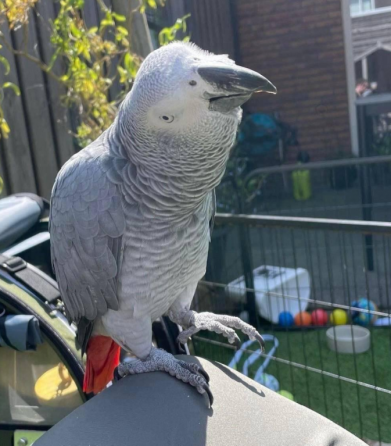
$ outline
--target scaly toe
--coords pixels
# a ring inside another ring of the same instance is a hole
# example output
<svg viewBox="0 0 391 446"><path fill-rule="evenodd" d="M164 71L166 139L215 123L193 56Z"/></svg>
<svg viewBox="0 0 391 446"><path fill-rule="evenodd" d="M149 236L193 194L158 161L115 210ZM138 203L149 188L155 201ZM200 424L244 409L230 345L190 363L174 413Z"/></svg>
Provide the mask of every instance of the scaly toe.
<svg viewBox="0 0 391 446"><path fill-rule="evenodd" d="M209 397L210 405L214 400L208 385L209 376L198 364L190 363L177 359L171 354L163 350L155 348L153 348L147 358L143 360L137 359L118 365L118 376L123 377L129 374L137 374L161 371L168 373L172 376L196 388L197 391L202 394L206 392Z"/></svg>

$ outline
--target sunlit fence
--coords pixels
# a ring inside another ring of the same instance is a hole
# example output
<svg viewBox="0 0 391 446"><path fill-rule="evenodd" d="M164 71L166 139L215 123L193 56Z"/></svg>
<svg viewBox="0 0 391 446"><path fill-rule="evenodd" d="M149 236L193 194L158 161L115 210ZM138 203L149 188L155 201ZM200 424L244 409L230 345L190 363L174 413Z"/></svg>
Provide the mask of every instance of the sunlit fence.
<svg viewBox="0 0 391 446"><path fill-rule="evenodd" d="M238 371L244 371L273 388L290 392L296 401L311 408L343 426L361 438L391 442L391 327L376 325L382 322L387 324L391 306L391 223L269 216L218 215L211 245L207 274L198 289L194 305L196 311L212 311L240 316L258 327L261 333L271 335L265 355L253 354L259 348L255 343L247 345L236 365ZM236 350L220 336L200 333L192 339L196 354L231 365ZM278 320L282 312L290 312L293 317L301 310L311 313L319 308L327 312L325 325L289 326L289 319ZM343 336L348 339L344 346L333 338L340 333L336 322L348 326ZM368 342L366 351L361 352L361 335ZM270 362L263 370L262 365L267 357ZM330 317L334 310L339 310L331 321ZM346 347L352 353L342 353Z"/></svg>

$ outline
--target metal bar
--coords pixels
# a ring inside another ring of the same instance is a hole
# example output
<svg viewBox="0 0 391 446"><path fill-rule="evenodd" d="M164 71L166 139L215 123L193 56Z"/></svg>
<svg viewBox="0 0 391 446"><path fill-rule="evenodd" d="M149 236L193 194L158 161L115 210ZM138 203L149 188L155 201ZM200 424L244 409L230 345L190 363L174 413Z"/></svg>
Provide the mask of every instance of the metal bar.
<svg viewBox="0 0 391 446"><path fill-rule="evenodd" d="M344 294L346 298L347 303L351 302L350 285L348 269L347 253L346 248L346 241L344 235L340 234L340 242L339 244L341 252L341 257L343 265L344 277ZM360 433L360 438L363 438L363 427L362 414L360 394L360 387L356 385L356 390L358 405ZM358 380L358 369L356 353L356 347L354 342L352 342L353 352L353 360L355 375L356 380ZM353 325L350 325L351 335L353 340Z"/></svg>
<svg viewBox="0 0 391 446"><path fill-rule="evenodd" d="M372 221L372 196L371 183L369 175L370 175L367 162L360 170L359 181L360 185L362 206L363 220L368 221ZM367 123L364 107L359 107L358 110L359 142L359 151L360 157L366 158L368 154L368 148ZM365 253L366 257L366 267L369 271L373 271L374 265L372 241L372 235L364 235L364 241L366 249Z"/></svg>
<svg viewBox="0 0 391 446"><path fill-rule="evenodd" d="M373 336L370 336L370 353L372 365L373 375L375 386L377 382L377 377L375 359L374 348L374 341ZM379 441L382 439L379 413L380 413L378 397L378 393L375 393L376 415L378 434ZM369 301L371 300L371 288L369 285L369 279L368 275L369 265L367 270L366 266L364 269L365 281L366 291L366 295ZM367 245L362 247L367 251ZM368 259L365 260L368 262ZM372 267L373 269L373 264Z"/></svg>
<svg viewBox="0 0 391 446"><path fill-rule="evenodd" d="M355 312L367 313L373 315L381 317L386 317L391 318L391 313L387 313L378 311L355 307L350 306L346 305L323 301L321 300L308 298L306 301L309 303L320 305L337 309L341 309L349 311L353 308ZM299 296L292 296L285 293L277 293L272 291L266 290L252 289L251 291L255 292L260 292L269 294L270 296L274 296L281 297L293 300L299 300ZM236 287L232 285L223 284L216 282L205 281L201 280L199 283L209 284L216 287L225 288L229 287L232 291L233 288L239 288L237 289L244 293L249 289L241 287Z"/></svg>
<svg viewBox="0 0 391 446"><path fill-rule="evenodd" d="M310 241L311 235L304 231L305 237L305 245L306 245L309 258L309 264L314 265L314 260L311 251L311 243ZM328 409L326 389L326 383L323 374L321 378L322 380L322 384L323 398L325 410L325 414L328 418ZM324 367L324 362L322 354L322 344L320 338L320 332L318 329L317 334L317 339L318 347L320 362L321 369L325 368ZM317 288L315 285L313 288L314 300L317 300ZM322 291L322 286L321 289Z"/></svg>
<svg viewBox="0 0 391 446"><path fill-rule="evenodd" d="M295 242L295 233L291 228L290 232L290 236L294 265L295 270L298 268L297 261ZM303 350L304 363L307 367L307 354L306 345L303 326L301 327L301 334ZM311 408L311 394L309 384L309 378L310 380L306 369L306 387L308 403L308 407ZM298 279L297 274L295 278L295 283L297 291L300 310L302 309L301 300L300 288Z"/></svg>
<svg viewBox="0 0 391 446"><path fill-rule="evenodd" d="M391 155L384 155L386 156L365 157L345 159L335 160L330 161L312 162L305 164L305 170L311 170L323 169L347 166L364 165L375 164L379 164L387 162L391 162ZM288 165L267 167L255 169L245 178L245 183L254 176L262 174L290 172L298 170L303 170L303 165L293 164Z"/></svg>
<svg viewBox="0 0 391 446"><path fill-rule="evenodd" d="M334 299L334 290L333 265L332 256L330 252L330 242L328 237L329 235L326 231L324 234L324 238L326 250L327 271L328 275L328 282L330 286L330 293L331 305L333 306L335 302ZM340 399L340 404L342 424L343 428L345 425L345 419L343 399L342 383L340 379L338 382L339 387ZM338 375L340 375L340 358L337 349L335 351L335 357L337 368ZM335 325L333 328L334 336L336 336L335 331Z"/></svg>
<svg viewBox="0 0 391 446"><path fill-rule="evenodd" d="M238 214L239 215L229 214L216 214L215 224L229 224L246 225L260 227L274 227L295 228L304 230L308 229L315 230L327 230L353 232L363 234L378 234L391 235L391 223L385 222L381 222L350 220L327 219L319 218L288 217L280 216L266 216Z"/></svg>
<svg viewBox="0 0 391 446"><path fill-rule="evenodd" d="M247 310L249 314L249 320L252 326L258 327L258 314L254 290L254 283L252 259L252 255L250 237L248 232L249 228L248 227L240 226L239 229L240 247L244 277L247 290L246 291L246 296Z"/></svg>
<svg viewBox="0 0 391 446"><path fill-rule="evenodd" d="M345 382L367 388L390 395L391 395L391 390L366 383L349 378L336 374L312 367L280 358L274 356L270 356L271 359L290 366L306 370L326 376L331 378L338 379ZM199 341L208 343L230 349L234 351L237 347L217 341L216 341L200 337L196 335L192 337ZM250 354L255 352L250 350L246 349L244 351ZM262 353L260 356L267 357L267 354Z"/></svg>

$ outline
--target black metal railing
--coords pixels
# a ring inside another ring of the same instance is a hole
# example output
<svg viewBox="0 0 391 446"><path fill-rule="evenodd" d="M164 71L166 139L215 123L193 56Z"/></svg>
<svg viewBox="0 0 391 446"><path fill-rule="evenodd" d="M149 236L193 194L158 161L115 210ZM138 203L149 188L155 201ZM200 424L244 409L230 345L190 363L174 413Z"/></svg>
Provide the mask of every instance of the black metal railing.
<svg viewBox="0 0 391 446"><path fill-rule="evenodd" d="M242 199L242 208L246 213L297 216L321 218L338 218L360 220L391 221L391 155L360 158L351 158L301 164L293 164L254 169L241 179L244 184L248 184L253 180L258 180L259 189L250 195L251 200L246 197L240 196L240 191L234 189L227 180L219 187L217 195L220 212L228 209L226 201L235 201L233 209L236 213L237 201ZM297 188L306 187L306 193L302 196L296 193ZM300 178L299 173L307 172L306 179Z"/></svg>
<svg viewBox="0 0 391 446"><path fill-rule="evenodd" d="M194 307L198 311L211 311L239 316L256 325L262 333L270 334L278 340L279 346L272 355L266 373L277 379L280 389L289 391L298 402L315 410L343 426L362 438L391 443L391 343L391 327L374 325L376 320L390 322L391 292L391 223L384 222L248 215L218 215L210 249L207 273L197 290ZM326 330L336 326L329 319L334 310L340 310L333 321L345 322L353 333L361 323L369 330L370 346L366 352L358 353L355 342L352 342L352 354L344 354L330 349L327 342ZM200 332L193 340L194 353L229 364L236 351L220 337ZM326 325L282 326L277 319L280 313L288 310L292 313L305 309L309 312L325 310L328 319ZM246 348L237 366L239 370L258 346L252 344ZM254 377L266 355L260 356L249 369L249 376Z"/></svg>

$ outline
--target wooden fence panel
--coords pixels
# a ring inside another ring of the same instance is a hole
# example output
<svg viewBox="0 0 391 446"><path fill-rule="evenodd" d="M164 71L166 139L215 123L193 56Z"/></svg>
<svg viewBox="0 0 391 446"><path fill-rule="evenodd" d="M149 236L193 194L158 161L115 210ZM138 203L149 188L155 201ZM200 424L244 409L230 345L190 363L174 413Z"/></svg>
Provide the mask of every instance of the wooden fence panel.
<svg viewBox="0 0 391 446"><path fill-rule="evenodd" d="M71 131L71 123L69 110L61 105L61 99L66 93L64 88L54 79L47 74L46 77L48 98L47 96L49 111L52 123L53 133L55 140L55 149L57 153L57 159L60 168L77 150ZM50 64L54 52L50 42L51 31L47 24L55 18L55 13L53 1L41 1L37 3L37 30L40 50L43 59L46 64ZM61 64L58 60L53 67L52 72L58 76L61 72Z"/></svg>
<svg viewBox="0 0 391 446"><path fill-rule="evenodd" d="M2 183L3 187L0 191L0 198L2 198L10 194L9 181L5 167L4 147L3 146L2 141L0 141L0 178L2 179Z"/></svg>
<svg viewBox="0 0 391 446"><path fill-rule="evenodd" d="M23 57L19 57L17 61L17 65L19 69L19 78L26 118L27 128L32 153L35 161L37 180L37 189L39 194L47 198L50 197L52 186L59 167L56 157L55 148L55 141L53 135L44 78L42 71L35 63ZM38 55L39 50L34 17L30 14L28 29L28 38L25 40L23 29L18 30L14 34L14 42L16 49Z"/></svg>
<svg viewBox="0 0 391 446"><path fill-rule="evenodd" d="M0 174L4 181L5 187L2 195L19 192L33 192L48 198L58 169L79 149L72 134L77 124L77 115L61 106L61 99L65 92L55 79L46 74L33 62L21 56L15 56L3 47L0 52L10 63L11 73L6 76L0 65L0 82L12 82L19 86L22 95L18 98L11 89L5 89L2 103L6 119L11 129L9 138L0 140ZM53 19L58 11L58 4L52 0L42 0L36 4L34 15L31 14L28 29L28 36L26 36L23 29L10 33L6 23L2 23L1 30L13 48L17 50L27 50L29 54L40 56L47 65L54 54L50 42L51 31L47 20ZM96 0L85 0L83 17L88 27L97 26L103 16ZM118 82L114 82L110 89L110 100L116 98L121 88ZM115 75L118 61L114 61L110 67L109 75ZM62 73L60 62L52 68L55 74ZM107 7L113 8L113 0L103 0Z"/></svg>
<svg viewBox="0 0 391 446"><path fill-rule="evenodd" d="M6 172L5 176L7 188L7 193L25 192L26 191L36 193L35 175L32 158L29 147L29 143L23 105L21 96L15 96L14 92L9 89L5 89L4 92L3 106L5 117L11 128L11 133L7 139L3 139L1 144L2 156L0 160L5 165L1 168ZM0 70L0 81L1 85L5 82L12 82L19 86L19 81L14 56L3 46L0 52L9 61L10 67L10 71L9 75L5 76L3 67ZM11 44L9 30L6 24L2 24L2 31L6 40Z"/></svg>

